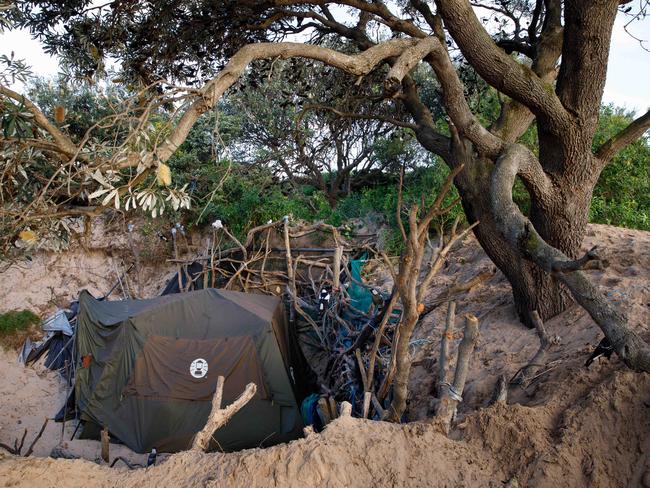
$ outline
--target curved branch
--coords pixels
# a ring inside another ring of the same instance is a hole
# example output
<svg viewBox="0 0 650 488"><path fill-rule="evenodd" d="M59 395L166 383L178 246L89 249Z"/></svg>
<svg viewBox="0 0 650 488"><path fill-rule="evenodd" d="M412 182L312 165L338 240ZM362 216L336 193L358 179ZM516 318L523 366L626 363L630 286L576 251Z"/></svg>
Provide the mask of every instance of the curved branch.
<svg viewBox="0 0 650 488"><path fill-rule="evenodd" d="M570 290L576 302L584 308L601 329L619 356L629 368L639 371L650 372L650 346L628 327L626 316L614 307L582 271L554 272L558 268L572 268L574 262L560 251L546 243L537 232L529 220L522 214L512 198L512 188L520 168L519 146L514 144L507 148L499 159L492 177L491 190L491 202L499 230L512 245L517 247L525 258L535 263L547 272L551 273Z"/></svg>
<svg viewBox="0 0 650 488"><path fill-rule="evenodd" d="M451 167L452 166L451 143L450 139L446 136L441 134L436 130L432 115L428 108L420 99L417 90L417 86L410 77L406 77L403 82L403 93L400 99L413 118L418 127L415 129L416 137L426 150L438 155Z"/></svg>
<svg viewBox="0 0 650 488"><path fill-rule="evenodd" d="M535 115L550 119L560 133L569 125L570 117L550 84L542 79L530 68L519 63L499 48L477 18L468 0L438 0L438 5L446 26L464 55L481 77L498 90L529 107Z"/></svg>
<svg viewBox="0 0 650 488"><path fill-rule="evenodd" d="M281 43L264 43L250 44L243 47L233 56L221 72L201 89L199 97L185 112L172 132L156 151L145 156L143 162L139 154L131 154L122 162L121 167L135 166L141 161L145 167L150 167L159 162L165 162L185 140L191 128L201 115L216 104L227 89L233 85L252 61L277 57L284 58L300 57L319 61L348 73L359 76L366 75L385 59L398 56L418 42L413 39L394 39L374 46L356 55L349 55L328 48L300 43L287 42Z"/></svg>
<svg viewBox="0 0 650 488"><path fill-rule="evenodd" d="M644 134L650 127L650 109L644 115L640 116L619 132L603 143L595 153L596 157L602 161L603 165L607 164L617 153L636 140Z"/></svg>
<svg viewBox="0 0 650 488"><path fill-rule="evenodd" d="M70 157L73 157L78 151L77 146L73 143L71 139L62 132L54 125L53 125L36 105L24 96L4 86L0 85L0 94L17 102L22 103L34 118L34 122L41 128L46 131L51 135L60 151Z"/></svg>

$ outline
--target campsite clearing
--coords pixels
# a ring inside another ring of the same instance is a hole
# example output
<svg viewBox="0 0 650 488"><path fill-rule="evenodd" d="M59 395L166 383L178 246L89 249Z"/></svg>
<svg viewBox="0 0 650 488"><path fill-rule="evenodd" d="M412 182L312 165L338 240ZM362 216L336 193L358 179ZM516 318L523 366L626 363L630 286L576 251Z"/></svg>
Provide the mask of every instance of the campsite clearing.
<svg viewBox="0 0 650 488"><path fill-rule="evenodd" d="M321 434L274 447L223 454L182 453L160 457L156 468L130 471L120 462L113 469L94 463L99 457L99 442L88 440L67 441L69 450L87 460L42 459L59 442L60 424L49 423L35 450L37 458L25 459L2 455L0 477L13 486L56 486L65 481L67 486L163 486L267 486L271 480L282 486L317 485L326 481L331 486L396 484L410 486L499 486L515 477L522 486L640 486L650 464L650 415L650 375L629 372L618 359L597 361L589 370L582 366L601 333L584 311L575 306L546 324L550 333L562 337L561 346L549 357L550 366L528 389L511 394L511 404L485 408L498 374L511 376L533 356L537 347L533 334L517 322L507 283L499 273L458 301L458 311L481 314L481 338L470 368L460 422L449 440L427 424L414 423L399 425L353 419L338 419ZM585 247L600 243L613 264L607 269L592 274L628 312L632 326L647 337L650 320L648 273L650 258L650 233L592 224ZM2 353L3 376L0 387L4 415L0 422L0 442L11 442L27 428L29 442L46 417L54 414L62 404L66 390L55 374L38 365L28 369L16 364L13 355ZM414 368L411 376L410 419L423 420L430 412L432 358L439 347L438 339L424 340L441 329L444 313L444 308L431 314L416 331L413 344ZM438 296L460 272L463 280L490 263L473 240L464 247L432 285L431 296ZM123 446L111 445L111 456L124 456L136 463L146 463L146 456L131 452ZM68 439L74 427L68 422L65 433Z"/></svg>

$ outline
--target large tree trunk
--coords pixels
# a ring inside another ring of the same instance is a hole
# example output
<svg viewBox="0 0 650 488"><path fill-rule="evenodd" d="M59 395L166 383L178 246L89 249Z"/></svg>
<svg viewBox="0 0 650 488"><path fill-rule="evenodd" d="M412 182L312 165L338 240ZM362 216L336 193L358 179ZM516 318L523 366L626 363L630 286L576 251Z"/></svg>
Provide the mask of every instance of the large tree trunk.
<svg viewBox="0 0 650 488"><path fill-rule="evenodd" d="M494 263L504 274L510 283L517 312L521 321L530 327L535 327L530 321L530 312L536 309L544 321L565 310L573 302L569 291L552 276L522 256L503 236L497 228L490 202L490 180L494 162L477 158L469 143L463 147L454 147L454 155L457 162L465 164L465 170L454 179L469 222L480 221L474 232L482 247ZM587 223L591 191L577 191L570 181L558 181L557 193L551 201L542 204L531 191L531 206L530 219L541 236L549 243L574 259L579 253Z"/></svg>

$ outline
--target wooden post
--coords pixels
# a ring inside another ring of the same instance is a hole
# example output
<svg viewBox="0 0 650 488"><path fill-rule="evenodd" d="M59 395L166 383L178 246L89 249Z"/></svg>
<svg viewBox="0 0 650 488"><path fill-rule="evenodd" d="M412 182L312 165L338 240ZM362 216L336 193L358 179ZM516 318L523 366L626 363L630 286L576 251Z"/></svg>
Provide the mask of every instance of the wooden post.
<svg viewBox="0 0 650 488"><path fill-rule="evenodd" d="M104 462L108 463L110 459L109 454L109 434L108 430L105 425L101 432L101 457Z"/></svg>
<svg viewBox="0 0 650 488"><path fill-rule="evenodd" d="M453 384L445 390L438 405L437 416L445 433L449 433L452 421L455 414L457 405L462 401L462 396L469 366L469 362L477 341L479 333L478 328L479 325L478 320L475 316L469 314L465 316L465 323L464 336L458 348L456 369Z"/></svg>
<svg viewBox="0 0 650 488"><path fill-rule="evenodd" d="M445 328L442 336L439 363L439 380L438 395L440 399L443 395L445 389L448 385L447 372L449 359L448 355L449 343L453 338L453 334L455 322L455 316L456 304L454 301L450 301L448 307Z"/></svg>
<svg viewBox="0 0 650 488"><path fill-rule="evenodd" d="M345 401L344 400L341 404L340 416L343 417L350 417L352 413L352 406L349 402Z"/></svg>

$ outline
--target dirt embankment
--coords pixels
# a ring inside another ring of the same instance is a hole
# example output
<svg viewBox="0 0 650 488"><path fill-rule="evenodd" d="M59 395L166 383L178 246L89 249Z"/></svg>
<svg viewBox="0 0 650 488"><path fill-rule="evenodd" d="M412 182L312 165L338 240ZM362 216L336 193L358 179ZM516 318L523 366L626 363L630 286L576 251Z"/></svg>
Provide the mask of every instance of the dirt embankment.
<svg viewBox="0 0 650 488"><path fill-rule="evenodd" d="M89 460L57 460L35 457L26 459L0 454L0 478L6 486L375 486L501 486L515 478L520 486L650 487L650 375L631 372L615 357L584 368L584 362L602 334L583 310L575 306L546 324L549 333L560 337L562 342L548 353L546 366L528 388L510 390L509 405L486 406L498 374L511 377L530 360L539 345L534 332L518 324L507 283L499 272L458 301L458 316L470 311L480 317L480 341L473 358L456 429L447 439L425 421L431 415L433 389L436 383L436 362L445 307L435 310L419 325L411 347L415 365L412 372L408 414L412 423L399 425L353 419L339 419L322 433L284 445L229 454L182 453L170 456L153 468L130 471L123 467L111 469L93 462L99 455L98 443L91 441L68 441L68 448ZM628 314L630 325L650 341L650 234L592 224L584 248L599 244L612 265L607 270L590 272L603 290ZM5 414L0 421L0 442L9 443L28 426L28 443L47 415L52 416L60 406L66 389L53 374L12 364L13 356L1 353L0 403ZM443 274L434 283L430 297L435 297L455 280L465 281L492 264L471 238L452 257ZM59 441L60 425L53 424L48 426L35 454L43 457ZM112 456L129 455L140 463L144 458L111 446ZM24 297L39 289L38 282L22 284Z"/></svg>
<svg viewBox="0 0 650 488"><path fill-rule="evenodd" d="M162 232L145 221L135 220L133 232L129 235L123 222L97 219L93 225L89 236L75 236L69 250L59 253L37 250L28 253L26 257L12 262L0 262L0 313L18 309L29 309L44 316L59 307L65 307L78 296L80 290L86 289L95 296L102 296L115 286L111 299L121 299L124 289L137 296L148 297L157 294L167 276L174 271L174 265L166 260L174 256L169 231L162 235L168 240L161 239ZM179 244L179 253L187 250L187 241L183 239ZM136 262L136 253L138 266L130 266Z"/></svg>

